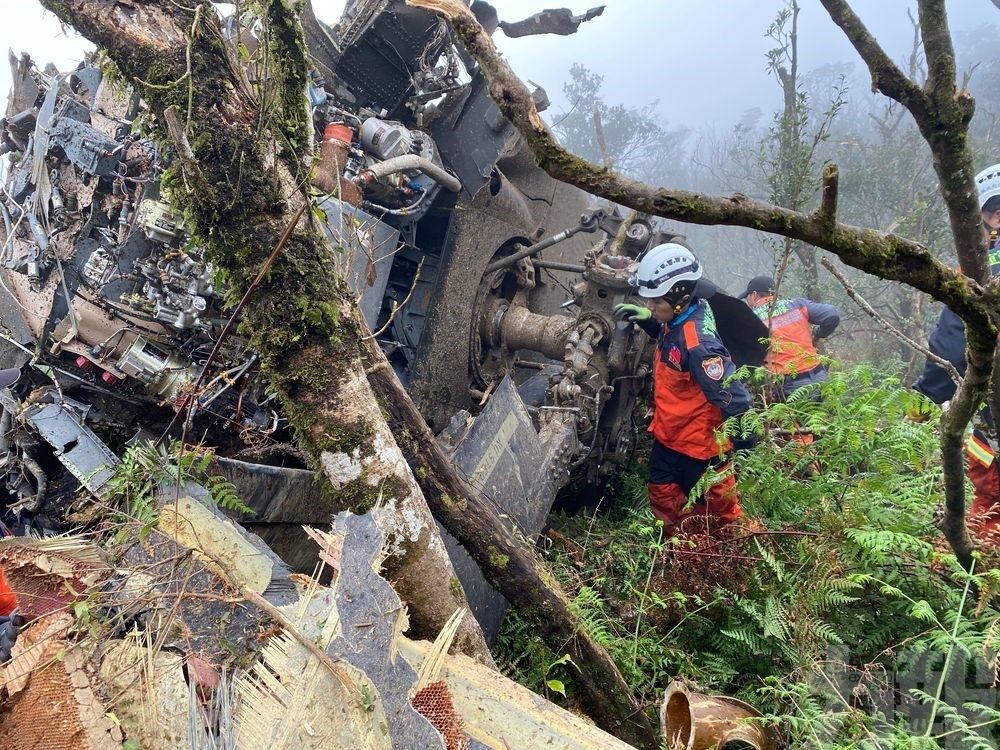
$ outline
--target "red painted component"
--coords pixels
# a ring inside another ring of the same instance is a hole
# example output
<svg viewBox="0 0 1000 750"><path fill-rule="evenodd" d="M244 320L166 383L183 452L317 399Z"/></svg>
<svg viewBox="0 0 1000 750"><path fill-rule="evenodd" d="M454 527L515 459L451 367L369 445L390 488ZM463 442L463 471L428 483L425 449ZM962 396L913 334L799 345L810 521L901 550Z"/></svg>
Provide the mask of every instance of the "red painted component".
<svg viewBox="0 0 1000 750"><path fill-rule="evenodd" d="M83 355L79 355L75 361L76 366L82 370L87 371L92 368L94 363Z"/></svg>
<svg viewBox="0 0 1000 750"><path fill-rule="evenodd" d="M335 123L330 123L325 126L324 131L323 140L328 141L335 140L350 146L353 139L353 131L350 127L343 124Z"/></svg>
<svg viewBox="0 0 1000 750"><path fill-rule="evenodd" d="M112 373L107 371L102 373L101 378L106 384L112 386L118 383L121 379Z"/></svg>

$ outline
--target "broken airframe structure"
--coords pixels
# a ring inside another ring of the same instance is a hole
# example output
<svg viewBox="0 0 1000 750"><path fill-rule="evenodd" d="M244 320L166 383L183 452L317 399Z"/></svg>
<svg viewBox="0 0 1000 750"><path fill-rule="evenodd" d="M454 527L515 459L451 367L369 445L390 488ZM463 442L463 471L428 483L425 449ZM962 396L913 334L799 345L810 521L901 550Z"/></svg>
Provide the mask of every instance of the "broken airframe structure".
<svg viewBox="0 0 1000 750"><path fill-rule="evenodd" d="M537 534L557 491L576 476L597 486L629 460L635 434L634 405L645 388L647 337L612 317L612 306L628 296L630 265L648 248L673 236L642 215L624 223L616 211L592 206L588 195L549 178L489 97L484 79L441 20L398 0L354 2L336 28L324 27L307 8L304 21L315 67L308 91L320 140L315 182L331 236L343 249L342 270L357 291L362 314L430 425L451 444L457 465L530 538ZM98 68L84 65L68 74L37 68L27 56L11 60L14 82L0 139L12 162L0 202L3 223L0 366L33 362L19 388L0 399L0 447L8 491L8 521L49 533L73 526L67 510L79 483L96 493L127 440L164 434L184 420L218 450L224 470L256 512L247 523L296 569L309 571L314 561L299 526L326 522L336 507L318 501L258 371L256 355L233 336L212 356L227 317L210 262L190 239L158 180L166 158L142 132L143 103L117 96ZM475 615L494 635L503 606L463 550L449 543ZM721 294L712 299L724 337L728 320L755 345L759 323L741 304ZM563 18L550 13L518 27L522 31L574 28L591 16ZM231 18L229 37L253 50L254 32ZM477 2L473 8L486 18L490 6Z"/></svg>
<svg viewBox="0 0 1000 750"><path fill-rule="evenodd" d="M0 204L3 221L0 366L25 367L17 387L0 391L0 453L7 491L4 513L15 529L49 535L79 525L75 502L81 488L101 500L125 445L169 432L177 414L216 448L220 466L254 512L243 528L204 507L194 486L161 502L155 530L133 530L114 569L83 543L5 541L0 556L34 611L2 679L12 710L0 725L5 733L60 726L64 737L93 748L120 741L121 730L104 712L110 709L145 745L214 747L235 737L251 746L343 747L435 747L534 747L551 740L568 747L625 747L619 742L467 659L405 640L401 603L377 572L381 544L368 517L338 516L333 535L302 536L302 524L328 525L335 507L322 504L257 371L257 356L233 336L213 355L227 317L211 264L188 236L159 181L166 158L142 132L143 102L118 96L98 68L84 64L67 75L22 57L10 59L15 81L0 134L0 150L12 157ZM315 67L308 92L320 140L315 181L331 237L343 248L342 271L357 291L360 310L398 374L466 477L497 503L528 540L538 534L556 492L575 476L597 485L628 460L635 432L632 415L644 388L648 341L610 313L629 293L630 268L646 249L675 236L641 215L628 220L546 175L489 97L484 80L442 21L399 0L353 2L337 27L324 27L307 7L304 20ZM742 304L705 285L723 337L740 361L759 361L759 321ZM448 537L449 550L474 613L489 636L497 632L503 604L462 548ZM230 680L215 670L227 643L257 632L265 619L284 625L253 663ZM550 12L504 31L566 33L591 17ZM113 628L97 661L84 655L92 605ZM318 555L335 574L328 588L290 576L288 567L310 571ZM231 39L252 49L256 37L235 19L226 26ZM145 699L123 706L109 698L138 684ZM477 1L473 8L489 24L491 7Z"/></svg>

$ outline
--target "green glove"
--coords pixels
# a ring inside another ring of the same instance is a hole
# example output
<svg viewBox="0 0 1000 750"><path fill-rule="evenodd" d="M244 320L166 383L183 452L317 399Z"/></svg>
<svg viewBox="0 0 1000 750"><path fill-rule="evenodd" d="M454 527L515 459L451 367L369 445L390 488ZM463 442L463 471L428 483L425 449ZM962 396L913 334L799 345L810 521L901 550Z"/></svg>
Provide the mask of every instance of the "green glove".
<svg viewBox="0 0 1000 750"><path fill-rule="evenodd" d="M613 307L613 314L618 317L633 323L646 321L651 318L651 312L647 307L624 303L619 303Z"/></svg>

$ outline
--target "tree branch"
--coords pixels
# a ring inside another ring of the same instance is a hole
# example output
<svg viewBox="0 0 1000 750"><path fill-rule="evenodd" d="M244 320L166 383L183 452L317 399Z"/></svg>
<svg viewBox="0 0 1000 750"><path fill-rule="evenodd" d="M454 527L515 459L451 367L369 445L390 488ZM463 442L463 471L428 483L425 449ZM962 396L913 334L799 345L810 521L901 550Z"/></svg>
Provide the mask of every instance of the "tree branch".
<svg viewBox="0 0 1000 750"><path fill-rule="evenodd" d="M928 76L923 90L933 101L945 96L950 97L954 91L957 75L957 69L952 41L947 20L947 14L944 0L921 0L918 4L918 17L928 69Z"/></svg>
<svg viewBox="0 0 1000 750"><path fill-rule="evenodd" d="M829 259L824 257L820 262L842 285L850 298L866 313L882 326L887 331L912 349L924 355L929 361L933 362L947 371L956 385L961 386L963 379L952 363L934 354L928 349L907 336L895 327L881 315L857 292L843 273L833 265Z"/></svg>
<svg viewBox="0 0 1000 750"><path fill-rule="evenodd" d="M872 91L880 91L887 96L902 103L916 116L914 110L925 111L927 103L925 94L892 60L845 0L820 0L834 22L845 34L869 69L872 82Z"/></svg>
<svg viewBox="0 0 1000 750"><path fill-rule="evenodd" d="M824 223L829 227L835 226L838 205L839 171L836 164L829 163L824 166L822 176L821 203L814 214L816 218Z"/></svg>

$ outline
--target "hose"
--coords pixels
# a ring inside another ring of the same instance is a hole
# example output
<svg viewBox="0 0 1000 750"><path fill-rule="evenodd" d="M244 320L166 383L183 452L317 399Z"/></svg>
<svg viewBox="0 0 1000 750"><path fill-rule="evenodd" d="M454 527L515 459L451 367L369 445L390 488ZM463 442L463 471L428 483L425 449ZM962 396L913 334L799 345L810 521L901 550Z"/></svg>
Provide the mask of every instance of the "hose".
<svg viewBox="0 0 1000 750"><path fill-rule="evenodd" d="M18 504L20 510L25 510L31 513L37 512L41 506L44 498L47 487L47 479L44 471L35 459L25 451L21 459L24 466L33 476L36 482L37 489L35 497L33 501L23 500Z"/></svg>
<svg viewBox="0 0 1000 750"><path fill-rule="evenodd" d="M462 185L458 178L448 172L442 167L424 157L414 154L405 154L375 164L361 173L355 178L355 182L368 183L401 172L411 170L418 170L430 177L443 187L452 192L460 192Z"/></svg>

